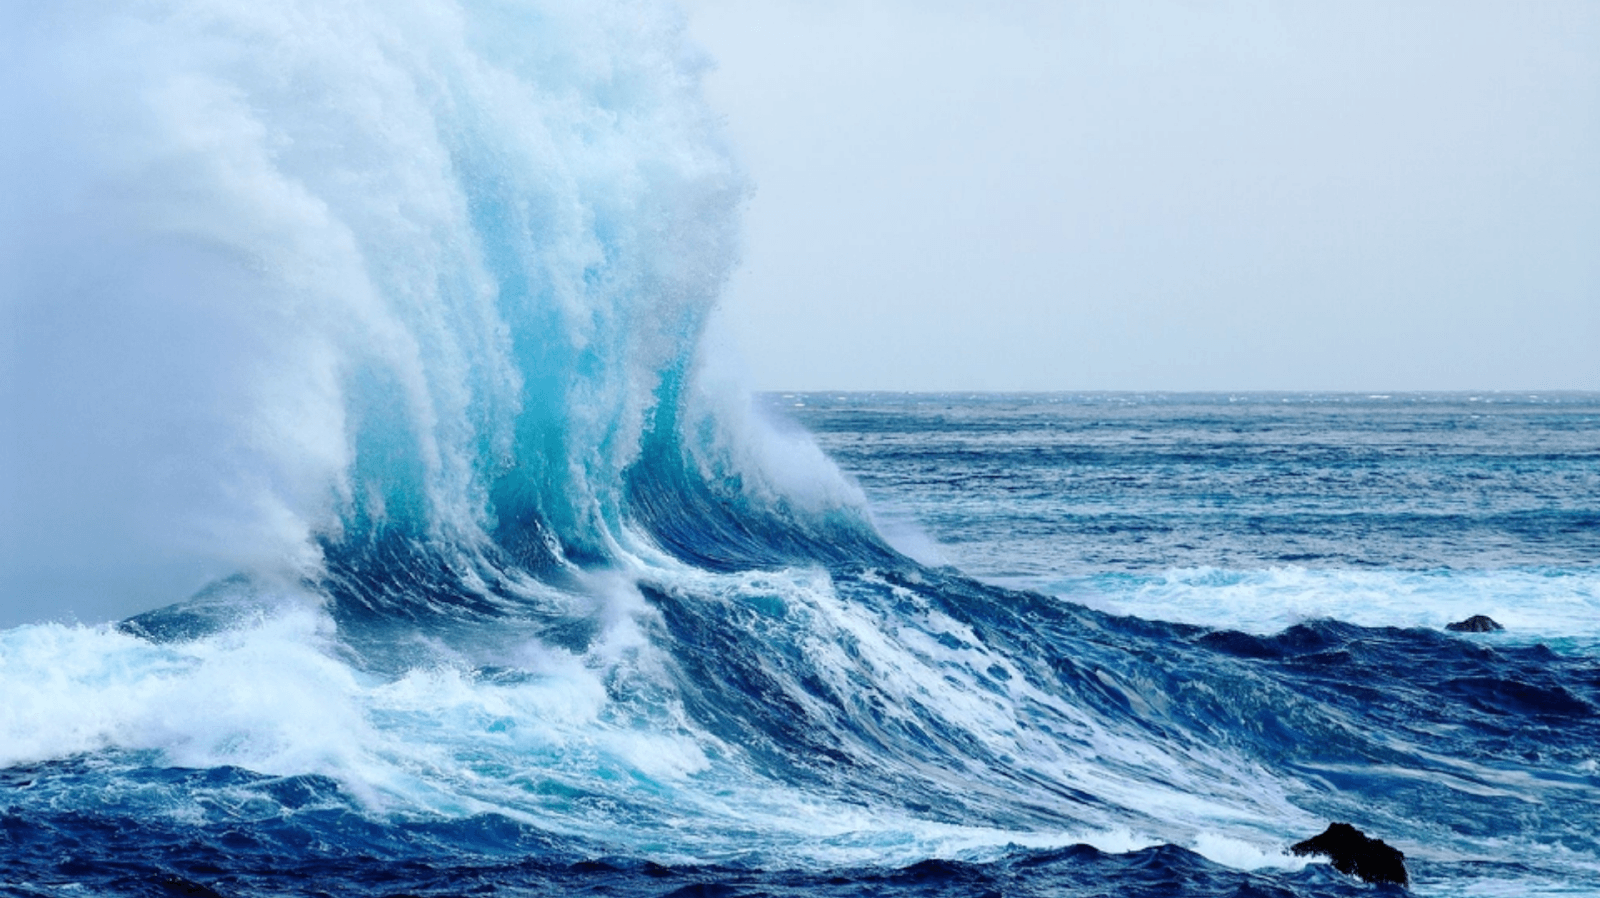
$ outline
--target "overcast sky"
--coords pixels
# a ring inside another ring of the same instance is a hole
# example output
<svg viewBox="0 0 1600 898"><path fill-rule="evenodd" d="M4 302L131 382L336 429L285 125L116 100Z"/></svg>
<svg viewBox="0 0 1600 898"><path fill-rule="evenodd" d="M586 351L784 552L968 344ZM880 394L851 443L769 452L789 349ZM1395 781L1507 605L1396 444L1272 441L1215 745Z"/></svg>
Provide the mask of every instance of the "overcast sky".
<svg viewBox="0 0 1600 898"><path fill-rule="evenodd" d="M1061 0L688 0L691 32L718 62L708 87L757 190L747 210L747 253L723 303L726 325L761 389L1600 389L1600 2L1074 3Z"/></svg>

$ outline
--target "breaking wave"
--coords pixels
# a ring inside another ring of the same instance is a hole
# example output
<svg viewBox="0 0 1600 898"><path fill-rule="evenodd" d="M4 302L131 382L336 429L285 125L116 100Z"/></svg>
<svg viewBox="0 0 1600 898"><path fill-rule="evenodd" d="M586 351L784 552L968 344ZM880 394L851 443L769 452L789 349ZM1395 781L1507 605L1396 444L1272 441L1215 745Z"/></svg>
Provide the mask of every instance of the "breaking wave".
<svg viewBox="0 0 1600 898"><path fill-rule="evenodd" d="M1425 863L1477 857L1509 838L1549 865L1600 856L1592 834L1564 827L1590 809L1599 686L1585 662L1528 644L1491 651L1452 636L1311 620L1268 636L1119 617L913 563L879 537L859 493L806 438L775 427L723 376L702 335L738 248L738 209L749 191L699 90L708 61L685 40L682 15L665 3L153 0L140 5L76 0L0 11L0 117L9 136L0 161L8 346L3 389L4 585L16 619L131 616L115 627L36 622L0 632L0 756L7 830L4 852L30 883L90 877L60 864L49 843L93 857L133 820L152 845L188 844L213 866L324 864L355 854L450 868L468 858L628 859L605 875L634 876L640 864L739 864L746 870L897 868L941 858L996 864L1087 843L1113 854L1175 844L1232 867L1301 870L1282 848L1339 815L1379 827ZM1502 833L1485 810L1545 807L1554 822ZM1560 731L1529 758L1506 718ZM194 876L194 863L155 852L151 876ZM1205 862L1168 852L1155 865L1190 871Z"/></svg>

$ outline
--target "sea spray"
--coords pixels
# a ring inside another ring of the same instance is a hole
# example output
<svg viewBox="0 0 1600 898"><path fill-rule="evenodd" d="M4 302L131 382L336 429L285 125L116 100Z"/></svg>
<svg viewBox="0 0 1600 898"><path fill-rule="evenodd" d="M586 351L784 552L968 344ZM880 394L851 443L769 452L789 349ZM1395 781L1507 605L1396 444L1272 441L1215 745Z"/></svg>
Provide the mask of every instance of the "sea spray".
<svg viewBox="0 0 1600 898"><path fill-rule="evenodd" d="M705 60L683 40L681 15L667 4L259 3L178 0L137 6L85 1L5 10L7 140L4 311L13 334L4 377L5 443L5 572L9 583L49 596L51 572L81 566L86 543L106 570L78 577L83 588L112 589L158 558L185 572L315 570L319 538L359 539L387 529L468 549L500 538L586 561L609 555L622 524L622 479L663 396L677 403L708 311L736 253L736 209L747 191L698 92Z"/></svg>

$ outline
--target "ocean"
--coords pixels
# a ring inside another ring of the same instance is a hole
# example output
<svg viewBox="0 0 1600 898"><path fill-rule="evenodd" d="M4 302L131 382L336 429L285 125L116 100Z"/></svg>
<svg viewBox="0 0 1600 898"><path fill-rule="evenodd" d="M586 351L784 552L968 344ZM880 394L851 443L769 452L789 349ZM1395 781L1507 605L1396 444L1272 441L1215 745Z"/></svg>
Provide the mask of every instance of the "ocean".
<svg viewBox="0 0 1600 898"><path fill-rule="evenodd" d="M1 96L5 346L0 382L0 601L15 624L0 631L0 896L225 896L1338 896L1387 892L1288 849L1340 821L1401 850L1416 895L1600 895L1600 394L751 394L706 328L739 250L739 208L751 189L699 88L707 64L671 3L230 0L88 1L0 11L0 83L45 86ZM68 612L74 589L123 612L95 617ZM149 601L151 586L197 570L201 583ZM1480 613L1504 629L1460 634L1445 625Z"/></svg>
<svg viewBox="0 0 1600 898"><path fill-rule="evenodd" d="M804 427L868 492L881 530L918 561L954 567L986 582L1055 595L1102 610L1265 634L1322 616L1368 626L1439 627L1473 613L1484 613L1534 637L1589 651L1600 627L1591 575L1600 556L1600 396L1580 393L1334 394L1300 393L859 394L774 394L764 398L773 414Z"/></svg>

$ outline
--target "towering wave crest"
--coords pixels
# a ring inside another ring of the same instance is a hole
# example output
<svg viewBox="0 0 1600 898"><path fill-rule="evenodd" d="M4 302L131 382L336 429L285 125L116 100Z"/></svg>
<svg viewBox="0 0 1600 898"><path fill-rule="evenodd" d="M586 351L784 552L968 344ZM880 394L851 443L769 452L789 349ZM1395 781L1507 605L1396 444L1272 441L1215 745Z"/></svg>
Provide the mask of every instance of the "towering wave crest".
<svg viewBox="0 0 1600 898"><path fill-rule="evenodd" d="M108 565L149 557L204 559L208 574L242 566L301 576L316 569L323 548L387 539L499 552L528 570L605 561L625 543L631 493L650 527L672 530L663 489L697 489L700 479L752 476L711 414L686 419L701 329L736 252L737 209L747 190L698 91L705 60L684 41L679 13L663 3L268 3L77 3L6 9L5 117L20 141L8 141L4 312L14 326L3 394L8 420L28 422L5 440L7 574L33 584L93 543Z"/></svg>
<svg viewBox="0 0 1600 898"><path fill-rule="evenodd" d="M3 400L12 428L4 441L6 587L32 614L131 612L177 580L211 580L193 598L104 629L43 626L7 631L5 677L35 697L0 716L9 764L111 751L113 778L154 763L331 776L366 809L455 814L494 810L614 843L683 802L698 803L718 845L755 818L793 830L782 778L805 773L814 736L790 745L765 732L768 712L733 694L765 672L764 649L742 658L732 682L697 676L697 659L743 633L801 666L770 681L803 701L832 650L789 622L762 636L747 608L779 617L842 611L826 568L898 563L872 530L857 494L807 440L770 428L701 348L708 315L736 253L737 211L747 190L698 91L705 60L685 42L679 12L660 3L269 2L178 0L138 5L80 2L3 12L8 143L4 313L11 324ZM595 802L631 810L597 828L587 817ZM738 800L682 785L691 774L736 791ZM780 726L799 734L829 710L819 705ZM164 810L192 814L205 804L190 793Z"/></svg>

